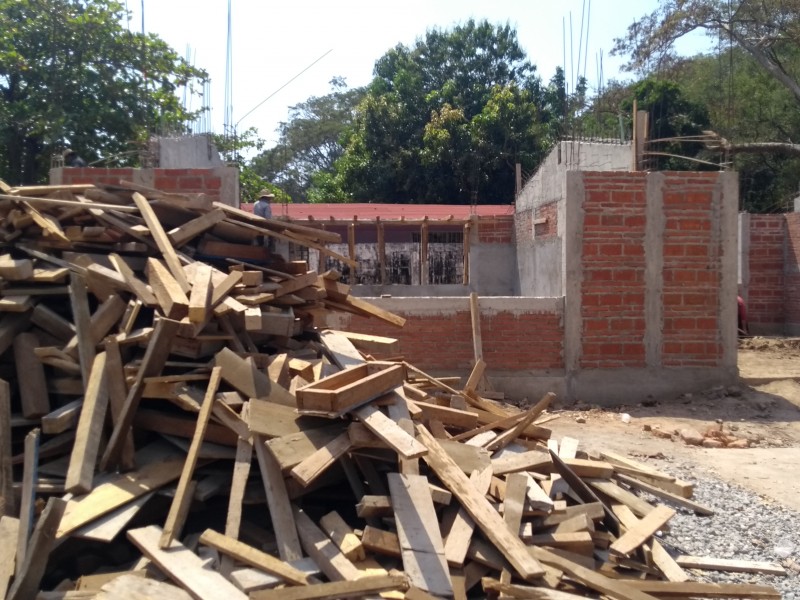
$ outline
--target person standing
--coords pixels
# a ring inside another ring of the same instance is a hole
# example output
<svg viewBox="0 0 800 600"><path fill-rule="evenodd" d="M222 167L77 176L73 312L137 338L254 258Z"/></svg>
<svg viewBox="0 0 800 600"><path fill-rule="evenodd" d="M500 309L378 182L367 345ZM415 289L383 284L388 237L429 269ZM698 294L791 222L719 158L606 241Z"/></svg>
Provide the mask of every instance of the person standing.
<svg viewBox="0 0 800 600"><path fill-rule="evenodd" d="M271 206L271 202L275 197L270 191L265 189L260 192L257 200L254 206L254 215L266 218L272 218Z"/></svg>

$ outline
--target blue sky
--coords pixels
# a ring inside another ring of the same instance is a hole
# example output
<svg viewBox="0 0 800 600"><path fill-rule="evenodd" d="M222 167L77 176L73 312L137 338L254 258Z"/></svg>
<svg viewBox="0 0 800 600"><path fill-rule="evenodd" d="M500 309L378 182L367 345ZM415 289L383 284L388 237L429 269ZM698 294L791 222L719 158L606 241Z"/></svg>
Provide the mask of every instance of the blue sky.
<svg viewBox="0 0 800 600"><path fill-rule="evenodd" d="M329 81L335 76L344 77L350 87L369 83L374 62L390 48L399 43L410 45L430 27L447 28L472 18L515 26L520 43L546 82L564 59L564 32L566 28L566 72L577 75L579 41L582 22L585 31L588 16L588 58L585 73L593 89L598 83L597 63L602 50L604 79L628 77L619 71L621 59L609 56L615 37L623 36L630 22L656 7L658 0L416 0L390 1L342 0L338 2L311 0L269 2L265 0L232 0L233 118L240 130L252 126L272 146L277 139L276 127L288 117L288 108L311 97L330 93ZM145 29L158 35L184 56L190 47L192 63L207 70L211 78L212 127L221 133L224 116L225 71L227 36L227 0L125 0L133 15L130 26L135 30L141 30L141 5L143 1ZM246 113L323 55L320 61L246 117ZM584 73L585 41L580 56L580 73ZM570 51L570 16L572 24L572 51Z"/></svg>

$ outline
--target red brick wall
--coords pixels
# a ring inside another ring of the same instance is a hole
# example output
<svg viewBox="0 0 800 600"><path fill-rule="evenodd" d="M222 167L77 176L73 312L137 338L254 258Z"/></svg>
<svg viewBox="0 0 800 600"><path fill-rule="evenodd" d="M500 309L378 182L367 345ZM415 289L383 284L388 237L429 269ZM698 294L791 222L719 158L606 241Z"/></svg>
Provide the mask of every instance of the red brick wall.
<svg viewBox="0 0 800 600"><path fill-rule="evenodd" d="M491 220L478 220L478 239L480 243L503 244L508 244L512 243L514 231L514 218L512 214L511 216L497 217Z"/></svg>
<svg viewBox="0 0 800 600"><path fill-rule="evenodd" d="M785 321L787 325L800 326L800 213L790 213L785 215L786 233L785 297Z"/></svg>
<svg viewBox="0 0 800 600"><path fill-rule="evenodd" d="M533 230L535 238L542 239L547 239L557 236L558 228L558 202L554 202L536 207L534 215L534 221L545 220L545 222L535 224Z"/></svg>
<svg viewBox="0 0 800 600"><path fill-rule="evenodd" d="M663 203L666 218L664 236L663 304L664 308L662 361L665 366L717 366L722 356L722 345L720 341L718 314L722 248L719 234L714 225L713 189L717 181L717 174L677 174L667 174Z"/></svg>
<svg viewBox="0 0 800 600"><path fill-rule="evenodd" d="M412 312L394 311L407 319L406 325L401 329L377 320L353 316L347 328L353 331L396 338L400 343L401 353L407 361L423 370L439 371L456 370L469 371L473 365L473 346L470 311L466 310L447 314L433 316L429 314L416 315ZM481 315L481 332L484 359L489 370L513 372L543 369L564 369L562 353L564 331L561 315L554 313L522 313L509 311Z"/></svg>
<svg viewBox="0 0 800 600"><path fill-rule="evenodd" d="M206 169L158 169L152 169L153 175L153 182L152 187L166 192L187 193L204 193L210 196L215 200L220 200L220 192L222 184L221 177L212 170ZM113 169L99 168L63 168L62 173L62 185L87 183L118 184L120 180L133 181L135 168L117 168Z"/></svg>
<svg viewBox="0 0 800 600"><path fill-rule="evenodd" d="M645 259L644 255L645 227L645 173L587 173L584 178L585 195L583 205L584 212L582 253L583 279L581 286L582 312L582 349L580 367L588 368L644 367L645 363L644 335L645 329Z"/></svg>
<svg viewBox="0 0 800 600"><path fill-rule="evenodd" d="M784 242L787 233L785 215L750 215L749 246L749 255L741 259L749 261L749 279L747 296L748 320L754 324L783 324L785 319L785 301L791 301L791 296L787 295L785 300L784 261Z"/></svg>

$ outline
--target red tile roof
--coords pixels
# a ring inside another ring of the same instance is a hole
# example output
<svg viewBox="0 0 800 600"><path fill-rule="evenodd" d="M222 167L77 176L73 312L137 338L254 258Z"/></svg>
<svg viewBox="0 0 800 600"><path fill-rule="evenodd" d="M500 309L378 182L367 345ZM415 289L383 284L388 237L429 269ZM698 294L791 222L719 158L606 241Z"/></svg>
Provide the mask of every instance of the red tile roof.
<svg viewBox="0 0 800 600"><path fill-rule="evenodd" d="M310 217L315 220L352 220L355 215L360 220L375 220L377 216L382 220L420 220L427 216L431 220L447 220L450 216L457 220L467 220L473 214L481 217L514 216L514 205L477 205L473 207L466 205L410 204L354 203L273 203L272 212L275 217L286 216L294 220L306 220ZM240 208L249 212L253 211L253 204L243 203Z"/></svg>

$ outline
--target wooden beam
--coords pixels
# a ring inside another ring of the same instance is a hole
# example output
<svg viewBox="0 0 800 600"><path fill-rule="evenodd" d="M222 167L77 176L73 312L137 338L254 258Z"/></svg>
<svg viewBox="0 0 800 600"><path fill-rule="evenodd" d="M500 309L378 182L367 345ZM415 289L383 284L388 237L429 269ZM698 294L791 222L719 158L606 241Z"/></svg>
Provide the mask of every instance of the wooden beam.
<svg viewBox="0 0 800 600"><path fill-rule="evenodd" d="M35 351L39 344L39 340L35 333L19 333L15 338L13 344L17 379L19 386L20 400L23 416L30 418L42 417L50 412L50 405L44 368Z"/></svg>
<svg viewBox="0 0 800 600"><path fill-rule="evenodd" d="M40 437L40 429L34 429L26 435L24 445L24 461L22 487L20 503L19 522L17 544L15 577L20 577L24 564L24 560L27 555L29 538L33 524L35 512L35 493L38 477L38 456Z"/></svg>
<svg viewBox="0 0 800 600"><path fill-rule="evenodd" d="M179 248L195 237L209 229L221 221L225 219L225 212L219 209L214 209L195 218L171 230L167 235L170 242L174 248Z"/></svg>
<svg viewBox="0 0 800 600"><path fill-rule="evenodd" d="M383 441L393 450L405 459L417 458L427 453L427 449L404 430L394 421L387 416L378 408L371 403L354 411L354 413L364 425Z"/></svg>
<svg viewBox="0 0 800 600"><path fill-rule="evenodd" d="M676 582L636 580L630 580L626 582L626 586L645 594L646 599L665 599L674 598L679 599L700 597L705 598L724 598L729 599L736 598L750 600L779 600L783 597L780 592L771 586L749 584L725 583Z"/></svg>
<svg viewBox="0 0 800 600"><path fill-rule="evenodd" d="M108 390L111 421L114 427L118 423L128 393L120 350L119 343L115 337L111 336L105 341L106 365L106 382ZM124 470L134 469L133 459L134 455L133 434L129 431L123 442L120 458L120 464Z"/></svg>
<svg viewBox="0 0 800 600"><path fill-rule="evenodd" d="M16 542L19 532L19 519L6 515L0 517L0 597L5 598L9 582L14 574L16 561Z"/></svg>
<svg viewBox="0 0 800 600"><path fill-rule="evenodd" d="M618 474L614 477L619 481L633 488L647 492L666 501L676 505L693 511L698 514L705 515L713 515L714 511L707 507L672 493L666 491L654 485L649 484L632 477L622 474Z"/></svg>
<svg viewBox="0 0 800 600"><path fill-rule="evenodd" d="M347 431L345 431L328 442L312 453L291 469L290 475L303 486L306 487L325 472L335 462L352 448L352 442Z"/></svg>
<svg viewBox="0 0 800 600"><path fill-rule="evenodd" d="M188 315L190 322L199 324L203 323L209 318L211 309L211 300L213 288L212 283L212 271L210 266L204 265L198 268L197 273L193 281L191 294L189 298Z"/></svg>
<svg viewBox="0 0 800 600"><path fill-rule="evenodd" d="M303 586L313 582L311 578L303 572L293 567L289 564L251 546L243 543L233 538L219 533L211 529L207 529L200 536L200 543L215 549L241 562L276 576L293 585Z"/></svg>
<svg viewBox="0 0 800 600"><path fill-rule="evenodd" d="M138 193L133 193L133 199L146 223L155 242L162 254L170 272L177 282L184 294L189 292L190 286L186 277L181 263L175 251L169 238L163 228L158 218L145 197Z"/></svg>
<svg viewBox="0 0 800 600"><path fill-rule="evenodd" d="M127 537L150 560L160 569L190 593L195 598L201 600L247 600L247 596L220 574L207 567L205 561L178 542L173 542L169 549L164 550L159 547L161 532L157 526L152 525L128 531Z"/></svg>
<svg viewBox="0 0 800 600"><path fill-rule="evenodd" d="M545 572L537 560L531 557L526 547L520 540L518 531L511 531L485 497L477 492L463 472L426 428L417 425L418 440L430 450L423 458L444 484L458 499L484 534L515 568L522 579L529 580L542 576Z"/></svg>
<svg viewBox="0 0 800 600"><path fill-rule="evenodd" d="M302 553L296 525L293 517L292 508L281 470L275 458L267 449L261 436L255 435L254 444L269 508L269 512L278 547L279 556L285 561L297 560L302 557Z"/></svg>
<svg viewBox="0 0 800 600"><path fill-rule="evenodd" d="M180 322L168 319L160 318L156 320L153 333L130 390L116 422L101 462L101 469L106 470L110 467L119 464L125 440L129 433L144 390L145 378L159 375L170 353L173 340L177 333Z"/></svg>
<svg viewBox="0 0 800 600"><path fill-rule="evenodd" d="M93 362L80 416L65 482L65 488L67 492L78 494L88 493L92 488L95 467L100 446L106 412L109 401L106 366L106 352L98 353Z"/></svg>
<svg viewBox="0 0 800 600"><path fill-rule="evenodd" d="M358 598L366 596L376 596L382 592L390 592L394 591L403 592L408 589L408 579L403 575L377 575L373 576L364 576L352 581L339 581L317 584L312 586L255 591L251 592L250 600L336 600L342 598Z"/></svg>
<svg viewBox="0 0 800 600"><path fill-rule="evenodd" d="M35 597L40 588L41 580L44 575L50 553L54 545L56 531L65 509L66 501L59 498L51 497L40 516L23 560L22 556L18 555L18 566L13 584L7 596L7 600L27 600Z"/></svg>
<svg viewBox="0 0 800 600"><path fill-rule="evenodd" d="M475 527L475 523L466 510L460 506L454 506L449 509L455 513L451 518L452 522L444 542L445 554L448 564L459 567L463 566ZM489 467L481 471L476 470L472 472L469 481L474 486L476 493L485 495L489 488L492 474L491 468Z"/></svg>
<svg viewBox="0 0 800 600"><path fill-rule="evenodd" d="M193 476L200 449L210 417L221 378L221 367L213 367L197 422L195 430L179 481L175 492L159 543L159 547L163 549L168 548L175 537L179 537L187 516L188 504L184 501L188 494L189 486Z"/></svg>
<svg viewBox="0 0 800 600"><path fill-rule="evenodd" d="M357 567L341 553L339 549L324 533L304 511L294 508L294 521L297 527L297 532L304 550L316 563L327 577L332 581L351 581L359 578L362 574Z"/></svg>
<svg viewBox="0 0 800 600"><path fill-rule="evenodd" d="M342 518L336 511L332 511L320 517L320 526L328 536L336 545L348 560L355 561L366 560L366 555L364 546L347 523Z"/></svg>
<svg viewBox="0 0 800 600"><path fill-rule="evenodd" d="M149 283L166 318L179 320L188 315L189 305L189 299L179 283L165 267L156 258L148 258L146 271Z"/></svg>
<svg viewBox="0 0 800 600"><path fill-rule="evenodd" d="M757 561L737 559L728 559L685 555L681 555L676 558L676 562L680 567L685 568L726 572L751 573L786 576L787 572L780 564L762 561Z"/></svg>
<svg viewBox="0 0 800 600"><path fill-rule="evenodd" d="M427 478L419 475L404 475L397 473L389 473L387 477L397 529L404 569L412 585L438 596L452 596L453 590L438 522L431 497Z"/></svg>
<svg viewBox="0 0 800 600"><path fill-rule="evenodd" d="M86 283L82 276L72 272L70 279L69 292L77 339L79 360L81 367L84 387L88 385L90 369L95 355L95 348L91 338L91 320Z"/></svg>
<svg viewBox="0 0 800 600"><path fill-rule="evenodd" d="M126 281L129 287L144 305L151 307L157 305L158 301L151 288L138 278L124 259L117 254L111 253L109 259L113 265Z"/></svg>

